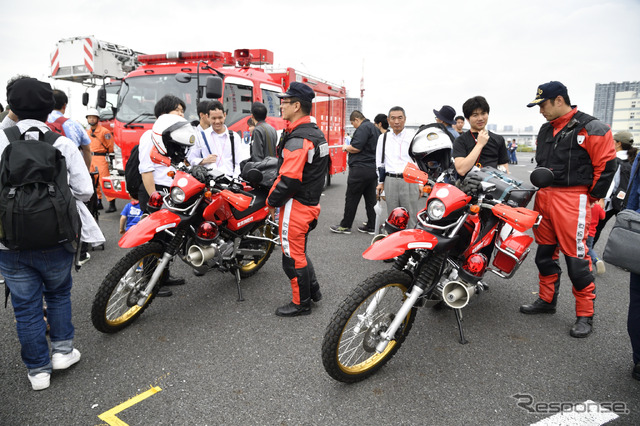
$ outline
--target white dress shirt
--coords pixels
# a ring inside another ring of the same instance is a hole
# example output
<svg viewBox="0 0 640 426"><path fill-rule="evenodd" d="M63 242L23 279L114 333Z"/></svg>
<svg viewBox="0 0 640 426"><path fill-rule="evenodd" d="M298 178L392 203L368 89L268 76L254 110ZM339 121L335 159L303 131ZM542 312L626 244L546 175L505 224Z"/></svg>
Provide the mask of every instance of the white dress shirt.
<svg viewBox="0 0 640 426"><path fill-rule="evenodd" d="M413 131L404 128L399 134L395 134L391 129L385 133L379 136L376 148L376 168L384 166L386 173L402 174L408 162L414 163L409 154L409 146L414 135ZM382 159L384 135L387 135L384 159L384 165ZM379 183L383 177L379 176Z"/></svg>
<svg viewBox="0 0 640 426"><path fill-rule="evenodd" d="M188 161L193 165L197 165L207 156L213 154L217 156L216 162L205 165L207 168L212 169L216 168L222 171L226 175L235 177L239 176L240 172L239 163L250 157L250 145L244 143L240 135L234 132L235 168L233 164L233 158L229 131L225 125L224 133L218 134L211 127L204 131L206 138L206 142L200 137L196 139L196 143L191 149L188 155Z"/></svg>

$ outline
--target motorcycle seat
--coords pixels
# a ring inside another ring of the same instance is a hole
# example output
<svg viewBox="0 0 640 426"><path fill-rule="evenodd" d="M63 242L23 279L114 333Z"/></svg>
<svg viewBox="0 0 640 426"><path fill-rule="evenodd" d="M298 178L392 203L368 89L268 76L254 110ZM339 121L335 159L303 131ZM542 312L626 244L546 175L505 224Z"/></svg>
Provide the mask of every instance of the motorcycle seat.
<svg viewBox="0 0 640 426"><path fill-rule="evenodd" d="M255 197L252 205L248 209L241 211L231 206L231 210L233 215L235 219L241 219L246 217L264 208L268 194L268 190L257 188L249 191Z"/></svg>

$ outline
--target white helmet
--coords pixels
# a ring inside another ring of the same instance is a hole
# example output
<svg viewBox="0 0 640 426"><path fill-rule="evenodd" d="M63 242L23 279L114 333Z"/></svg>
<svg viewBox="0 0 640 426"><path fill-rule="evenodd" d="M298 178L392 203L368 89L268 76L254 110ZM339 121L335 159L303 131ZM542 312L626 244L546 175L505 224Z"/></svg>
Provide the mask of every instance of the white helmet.
<svg viewBox="0 0 640 426"><path fill-rule="evenodd" d="M452 143L453 139L449 132L440 124L435 123L419 127L418 131L412 139L409 149L409 156L416 162L420 169L428 173L434 180L451 166L451 157Z"/></svg>
<svg viewBox="0 0 640 426"><path fill-rule="evenodd" d="M169 155L177 149L181 151L189 147L194 145L196 138L195 130L185 118L174 114L163 114L157 119L152 128L152 140L155 147L161 155Z"/></svg>
<svg viewBox="0 0 640 426"><path fill-rule="evenodd" d="M85 117L94 116L98 117L99 119L100 115L96 108L89 108L86 113Z"/></svg>

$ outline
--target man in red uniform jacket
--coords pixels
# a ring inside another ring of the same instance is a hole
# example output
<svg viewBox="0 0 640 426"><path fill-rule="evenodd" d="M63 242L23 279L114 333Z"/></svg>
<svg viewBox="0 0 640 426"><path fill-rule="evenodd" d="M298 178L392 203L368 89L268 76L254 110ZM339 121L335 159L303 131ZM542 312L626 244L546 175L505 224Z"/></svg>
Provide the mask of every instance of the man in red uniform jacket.
<svg viewBox="0 0 640 426"><path fill-rule="evenodd" d="M587 241L592 204L605 196L616 171L615 150L611 131L607 125L571 106L566 87L560 82L552 81L538 86L537 96L527 107L539 106L540 112L548 122L541 127L537 139L536 161L538 165L552 170L554 175L553 186L539 190L533 208L543 216L542 223L533 231L538 247L535 260L539 271L539 298L531 304L521 306L520 311L526 314L555 313L561 270L558 260L558 250L564 253L576 303L576 321L569 333L574 337L586 337L591 334L594 311L595 289L592 260L588 254Z"/></svg>
<svg viewBox="0 0 640 426"><path fill-rule="evenodd" d="M307 234L316 227L320 209L319 201L323 188L328 166L328 143L310 115L314 93L310 87L302 83L292 82L286 93L280 95L282 117L289 122L277 147L279 173L270 191L267 201L270 211L274 213L276 207L280 207L279 220L279 229L283 255L282 261L283 269L291 282L292 292L292 301L276 310L276 315L286 317L311 314L311 300L318 302L322 297L313 266L306 252Z"/></svg>

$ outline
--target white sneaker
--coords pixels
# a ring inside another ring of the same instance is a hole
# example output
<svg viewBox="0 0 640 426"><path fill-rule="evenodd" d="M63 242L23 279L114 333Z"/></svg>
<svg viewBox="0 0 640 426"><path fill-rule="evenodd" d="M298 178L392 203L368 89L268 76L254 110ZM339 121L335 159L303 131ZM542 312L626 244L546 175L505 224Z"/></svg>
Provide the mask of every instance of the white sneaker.
<svg viewBox="0 0 640 426"><path fill-rule="evenodd" d="M53 370L62 370L68 368L79 361L81 357L81 353L75 348L68 354L57 353L53 354L51 361Z"/></svg>
<svg viewBox="0 0 640 426"><path fill-rule="evenodd" d="M50 373L43 372L32 376L28 374L28 378L31 383L33 390L44 390L50 386Z"/></svg>
<svg viewBox="0 0 640 426"><path fill-rule="evenodd" d="M87 252L84 257L78 260L78 265L81 266L88 262L90 259L90 254Z"/></svg>
<svg viewBox="0 0 640 426"><path fill-rule="evenodd" d="M600 260L599 259L596 263L596 270L598 275L604 274L606 271L605 265L604 261Z"/></svg>

